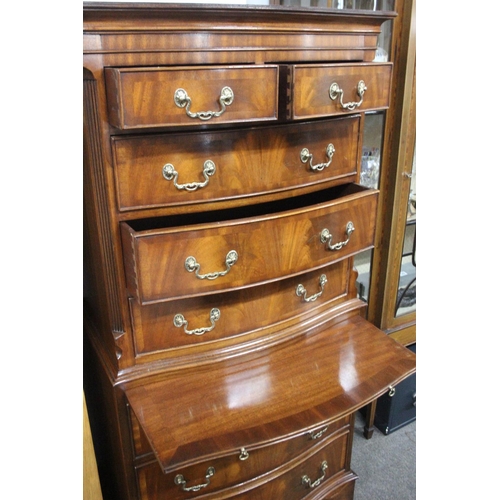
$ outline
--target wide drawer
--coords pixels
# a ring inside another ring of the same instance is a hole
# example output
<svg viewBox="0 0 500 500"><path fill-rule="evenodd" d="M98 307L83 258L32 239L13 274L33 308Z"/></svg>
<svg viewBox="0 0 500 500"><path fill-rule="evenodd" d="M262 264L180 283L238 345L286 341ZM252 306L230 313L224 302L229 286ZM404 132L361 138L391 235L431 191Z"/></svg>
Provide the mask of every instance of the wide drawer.
<svg viewBox="0 0 500 500"><path fill-rule="evenodd" d="M131 308L135 346L135 352L139 355L159 351L168 351L172 356L199 350L201 346L212 349L219 348L229 343L251 341L269 335L269 328L290 319L309 314L320 308L338 303L347 296L347 261L343 260L323 269L282 280L243 290L237 290L230 293L211 294L191 299L163 302L141 306L135 299L131 299Z"/></svg>
<svg viewBox="0 0 500 500"><path fill-rule="evenodd" d="M105 73L109 120L112 125L120 129L129 129L174 126L186 126L240 122L277 120L278 105L278 67L274 65L258 66L248 66L131 68L106 68Z"/></svg>
<svg viewBox="0 0 500 500"><path fill-rule="evenodd" d="M296 65L291 67L291 87L290 100L287 112L290 118L299 119L330 116L361 111L384 109L389 106L392 63L365 63L361 64L304 65Z"/></svg>
<svg viewBox="0 0 500 500"><path fill-rule="evenodd" d="M318 481L318 485L346 468L349 433L349 418L347 417L338 422L320 429L313 430L298 437L270 446L255 449L245 448L237 451L231 456L212 460L164 474L155 462L143 467L137 468L142 500L149 500L165 498L172 500L183 500L187 498L229 498L244 493L242 498L270 500L285 500L302 498L312 490L311 483ZM193 488L190 492L183 489Z"/></svg>
<svg viewBox="0 0 500 500"><path fill-rule="evenodd" d="M369 247L373 244L374 229L378 191L351 184L280 201L229 210L223 210L200 214L140 220L121 223L122 238L128 291L143 304L202 295L215 292L239 289L318 269Z"/></svg>
<svg viewBox="0 0 500 500"><path fill-rule="evenodd" d="M359 115L339 119L291 125L254 128L221 132L200 132L151 136L113 137L112 141L119 209L123 211L236 198L280 191L338 179L339 183L354 182L357 174Z"/></svg>

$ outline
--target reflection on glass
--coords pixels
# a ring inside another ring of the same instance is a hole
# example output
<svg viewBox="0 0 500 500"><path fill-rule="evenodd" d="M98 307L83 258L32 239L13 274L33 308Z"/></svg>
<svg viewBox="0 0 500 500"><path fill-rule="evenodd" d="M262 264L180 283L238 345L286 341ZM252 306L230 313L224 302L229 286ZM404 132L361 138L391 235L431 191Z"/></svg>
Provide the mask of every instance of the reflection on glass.
<svg viewBox="0 0 500 500"><path fill-rule="evenodd" d="M360 173L360 184L370 188L378 189L380 177L380 166L383 132L384 128L385 116L385 112L366 113L365 120L362 154ZM355 256L354 265L359 274L356 283L358 293L358 297L364 301L368 302L372 250L367 250Z"/></svg>
<svg viewBox="0 0 500 500"><path fill-rule="evenodd" d="M398 291L396 299L395 312L396 317L416 311L416 147L415 149L411 177L410 189L408 198L406 226L401 261Z"/></svg>

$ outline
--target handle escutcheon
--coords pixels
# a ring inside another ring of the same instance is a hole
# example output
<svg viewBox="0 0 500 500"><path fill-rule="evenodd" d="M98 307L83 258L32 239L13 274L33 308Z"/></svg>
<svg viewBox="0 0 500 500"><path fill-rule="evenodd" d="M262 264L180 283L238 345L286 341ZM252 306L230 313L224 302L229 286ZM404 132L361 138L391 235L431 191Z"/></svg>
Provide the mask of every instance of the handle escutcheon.
<svg viewBox="0 0 500 500"><path fill-rule="evenodd" d="M205 160L203 168L203 175L205 178L205 182L194 182L182 184L177 184L178 175L179 175L172 164L167 164L163 166L162 174L165 179L169 181L173 180L174 186L179 190L194 191L201 188L205 187L209 181L209 177L213 176L216 172L216 168L215 163L211 160Z"/></svg>
<svg viewBox="0 0 500 500"><path fill-rule="evenodd" d="M213 330L215 326L215 322L219 320L220 316L220 311L217 307L210 310L210 316L211 326L203 328L199 328L192 330L187 330L188 322L182 314L176 314L173 320L174 326L179 328L184 326L184 332L189 335L195 335L199 336L204 334Z"/></svg>
<svg viewBox="0 0 500 500"><path fill-rule="evenodd" d="M329 89L329 95L332 100L335 100L338 96L340 104L344 110L352 111L359 107L362 104L365 91L368 89L363 80L359 80L357 87L357 93L360 98L359 102L353 102L343 103L343 96L344 92L336 82L332 83Z"/></svg>
<svg viewBox="0 0 500 500"><path fill-rule="evenodd" d="M226 275L230 271L231 267L235 264L238 259L238 254L235 250L231 250L226 256L225 263L227 268L223 271L204 274L199 274L200 265L192 255L188 257L185 262L185 267L188 272L195 272L196 276L200 279L204 279L213 280L219 277Z"/></svg>
<svg viewBox="0 0 500 500"><path fill-rule="evenodd" d="M312 482L310 478L306 475L302 476L302 484L305 485L310 488L314 488L318 486L325 479L326 475L326 471L328 467L327 461L323 461L321 464L322 477L321 475L316 481Z"/></svg>
<svg viewBox="0 0 500 500"><path fill-rule="evenodd" d="M320 241L327 244L327 248L330 250L339 250L346 246L350 239L351 234L355 229L353 222L349 221L346 226L345 235L346 233L347 238L346 240L333 244L331 242L333 237L327 228L323 229L320 235Z"/></svg>
<svg viewBox="0 0 500 500"><path fill-rule="evenodd" d="M307 292L305 288L302 284L299 284L296 289L296 295L299 297L303 296L303 301L306 302L312 302L314 301L321 296L324 290L324 287L327 282L327 278L325 274L322 274L319 279L319 282L321 290L315 294L309 297L306 296Z"/></svg>
<svg viewBox="0 0 500 500"><path fill-rule="evenodd" d="M222 108L218 111L203 111L195 113L191 112L190 110L192 102L186 91L181 88L177 89L174 94L174 103L181 108L186 108L186 113L188 117L205 121L221 116L226 110L226 106L232 105L234 98L234 94L231 88L227 86L222 88L219 99L219 103Z"/></svg>
<svg viewBox="0 0 500 500"><path fill-rule="evenodd" d="M326 155L328 159L328 162L315 165L312 164L313 155L309 151L307 148L303 148L300 154L300 158L303 163L307 163L309 160L309 165L312 171L318 172L323 170L328 167L331 163L335 149L332 143L329 143L326 148Z"/></svg>
<svg viewBox="0 0 500 500"><path fill-rule="evenodd" d="M190 487L186 487L186 481L181 473L176 475L174 479L174 484L182 486L182 490L188 492L196 492L204 488L210 484L210 479L215 473L215 467L209 467L206 472L206 477L205 475L206 482L202 484Z"/></svg>

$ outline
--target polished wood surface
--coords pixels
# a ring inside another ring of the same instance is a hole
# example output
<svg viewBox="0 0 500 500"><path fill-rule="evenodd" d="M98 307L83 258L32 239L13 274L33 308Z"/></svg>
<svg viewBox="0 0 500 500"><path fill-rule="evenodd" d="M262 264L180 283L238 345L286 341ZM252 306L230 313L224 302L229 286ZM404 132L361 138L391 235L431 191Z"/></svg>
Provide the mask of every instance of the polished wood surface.
<svg viewBox="0 0 500 500"><path fill-rule="evenodd" d="M201 217L181 219L177 216L173 220L178 223L182 220L182 225L165 227L160 220L153 222L163 227L140 230L149 226L149 222L121 223L129 292L143 304L159 302L185 297L201 296L214 291L241 289L249 285L261 284L309 270L316 269L370 247L373 239L377 192L357 186L348 186L306 196L295 201L303 206L288 211L289 201L247 209L212 214L208 222L199 224ZM321 232L326 228L332 236L331 245L347 241L346 228L349 222L353 223L355 229L346 245L339 249L329 250L328 243L321 240ZM228 272L213 279L199 279L194 272L188 271L185 264L187 257L194 257L200 266L199 275ZM230 251L236 251L239 257L231 267L225 262ZM321 199L330 199L313 205L308 204ZM230 215L237 217L233 220L224 219Z"/></svg>
<svg viewBox="0 0 500 500"><path fill-rule="evenodd" d="M320 185L326 181L336 180L336 184L353 182L357 180L358 137L360 116L356 115L339 120L264 127L210 132L139 136L116 136L112 138L113 156L116 175L118 201L121 211L167 206L200 203L221 199L256 196L310 185ZM209 177L206 186L194 189L177 189L173 180L167 180L162 172L164 164L171 164L178 173L177 184L204 183L203 167L206 160L214 161L216 172ZM329 144L333 145L335 150L329 166L314 170L310 167L328 163L326 149ZM301 152L306 147L312 155L311 161L302 162Z"/></svg>
<svg viewBox="0 0 500 500"><path fill-rule="evenodd" d="M340 65L297 65L291 67L291 78L292 94L289 116L295 119L309 118L345 114L354 110L345 110L341 105L339 96L334 100L330 99L329 90L332 83L336 83L343 91L343 104L362 101L357 92L358 82L364 81L367 88L363 96L363 102L354 111L364 111L387 108L389 104L389 92L392 67L392 63L370 63L372 64Z"/></svg>
<svg viewBox="0 0 500 500"><path fill-rule="evenodd" d="M202 489L205 498L215 500L234 497L248 499L277 500L300 499L313 490L308 484L302 484L302 477L307 476L313 483L322 476L321 463L326 462L328 467L322 482L346 476L346 451L348 447L350 428L346 424L343 429L316 442L306 435L269 447L248 451L248 458L244 461L239 460L240 450L222 459L213 459L199 465L178 469L187 483L187 487L206 483L206 472L210 466L216 470L208 485ZM177 472L163 474L155 463L138 469L139 483L143 485L142 498L156 498L159 491L168 493L169 500L182 500L186 498L186 494L174 481Z"/></svg>
<svg viewBox="0 0 500 500"><path fill-rule="evenodd" d="M308 429L312 429L345 416L364 405L415 369L413 353L395 342L359 316L355 315L332 327L327 325L309 330L303 340L268 349L264 355L249 354L247 358L230 359L212 366L201 367L187 375L175 373L145 385L132 383L124 388L134 412L150 442L158 460L166 472L184 464L210 457L220 456L259 443L269 443Z"/></svg>
<svg viewBox="0 0 500 500"><path fill-rule="evenodd" d="M276 325L286 320L297 319L326 306L332 307L342 301L348 293L348 284L345 260L327 267L291 278L274 282L260 287L253 287L240 291L212 294L192 299L172 301L142 306L134 299L131 299L131 312L133 320L135 345L138 355L169 349L176 357L185 352L197 351L200 346L205 345L207 349L221 348L222 345L254 341L268 333L267 327ZM181 328L175 326L173 320L176 314L182 314L188 322L186 329L190 331L196 328L205 328L210 326L210 311L214 308L220 309L220 315L213 330L199 335L188 334ZM320 293L314 301L308 302L301 296L297 296L297 288L300 284L306 289L306 300ZM324 275L327 281L322 290L320 278Z"/></svg>
<svg viewBox="0 0 500 500"><path fill-rule="evenodd" d="M122 129L131 129L179 125L206 125L206 119L192 118L186 114L187 107L180 107L175 103L174 96L177 90L183 88L191 100L190 113L197 113L210 111L223 113L210 119L217 124L251 121L272 121L278 119L278 67L271 65L265 66L218 67L152 68L106 68L105 73L110 124ZM222 89L228 85L233 92L234 100L223 109L219 102Z"/></svg>
<svg viewBox="0 0 500 500"><path fill-rule="evenodd" d="M350 467L353 413L415 370L415 356L361 317L365 304L356 297L353 255L373 245L378 191L358 186L364 110L382 107L390 82L391 64L372 64L381 23L394 18L394 13L343 12L297 8L84 3L84 122L85 252L88 277L85 295L85 380L93 429L99 441L101 476L105 500L158 500L196 495L207 498L352 500L355 476ZM339 114L331 104L323 110L308 88L307 73L313 74L319 85L328 72L353 80L367 79L366 107ZM174 90L182 87L192 99L191 112L218 111L221 86L231 86L235 99L220 116L201 121L173 103ZM209 158L216 163L216 171L203 188L179 189L161 173L168 162L179 172L178 185L202 181L201 165ZM332 234L332 244L345 241L347 221L356 227L346 244L334 251L319 237L324 228ZM222 274L201 280L184 265L190 255L198 261L201 274ZM323 291L309 303L296 292L301 283L310 297L320 291L319 274L328 276ZM330 165L312 173L311 164L326 163L326 145L331 142L336 149ZM228 251L237 250L239 259L223 274ZM212 328L206 329L212 308L220 313ZM300 159L304 147L314 156L310 164ZM289 114L298 102L304 114L296 119ZM186 324L173 323L177 314L185 316ZM239 460L244 447L249 459ZM206 472L215 463L215 475ZM319 439L308 440L312 430Z"/></svg>

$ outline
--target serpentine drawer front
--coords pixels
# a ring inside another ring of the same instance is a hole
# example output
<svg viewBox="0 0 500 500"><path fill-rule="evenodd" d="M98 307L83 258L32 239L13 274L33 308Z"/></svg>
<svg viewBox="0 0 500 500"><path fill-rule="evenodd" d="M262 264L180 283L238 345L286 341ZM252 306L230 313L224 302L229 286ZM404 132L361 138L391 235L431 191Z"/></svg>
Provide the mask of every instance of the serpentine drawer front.
<svg viewBox="0 0 500 500"><path fill-rule="evenodd" d="M277 66L265 66L206 67L160 68L109 68L105 69L110 123L119 129L128 129L169 126L203 125L212 120L218 124L237 122L277 120L278 108L277 104L278 72Z"/></svg>
<svg viewBox="0 0 500 500"><path fill-rule="evenodd" d="M290 125L212 132L124 137L116 136L112 138L116 179L120 210L124 211L253 196L263 193L269 193L336 180L336 184L356 181L358 151L359 115L340 119Z"/></svg>
<svg viewBox="0 0 500 500"><path fill-rule="evenodd" d="M392 63L374 63L382 23L394 19L396 13L293 7L158 3L84 3L84 231L85 237L84 388L105 498L124 500L352 500L356 476L350 464L355 413L415 371L415 355L364 319L366 304L357 295L354 255L373 246L379 207L379 191L359 185L366 111L385 110L389 103Z"/></svg>
<svg viewBox="0 0 500 500"><path fill-rule="evenodd" d="M176 216L169 220L183 225L165 226L162 220L129 222L121 225L129 291L143 304L165 301L183 297L197 296L216 291L235 289L266 282L305 271L319 268L370 247L373 240L378 191L355 185L349 185L302 196L295 200L296 209L288 210L289 200L253 207L251 211L236 209L207 215L207 222L201 223L203 216L183 218ZM148 224L161 227L149 229ZM231 214L235 219L227 219Z"/></svg>
<svg viewBox="0 0 500 500"><path fill-rule="evenodd" d="M282 280L250 288L223 293L217 293L191 299L171 301L141 306L135 299L131 299L131 310L134 327L134 336L137 356L162 350L170 350L173 356L180 354L182 348L185 352L199 350L201 344L213 349L243 341L254 341L269 334L269 328L284 322L314 314L318 309L340 303L348 293L347 270L346 259L325 268Z"/></svg>
<svg viewBox="0 0 500 500"><path fill-rule="evenodd" d="M299 456L301 461L308 460L300 464L302 468L307 467L309 462L315 463L317 452L327 446L330 454L328 477L333 476L335 472L345 467L344 452L351 429L350 418L346 417L337 421L275 444L253 443L235 450L226 456L212 458L194 465L188 465L164 474L158 466L157 461L151 462L151 451L136 460L144 498L150 498L151 492L160 491L167 493L169 500L181 500L189 497L188 488L193 496L208 494L220 495L221 488L233 487L246 483L245 489L254 488L263 483L262 475L269 481L270 475L278 476L283 466ZM141 429L132 413L132 424L134 428ZM142 443L138 442L136 449L141 449ZM207 477L207 471L214 473ZM198 485L199 493L195 492ZM304 483L303 488L309 487Z"/></svg>

